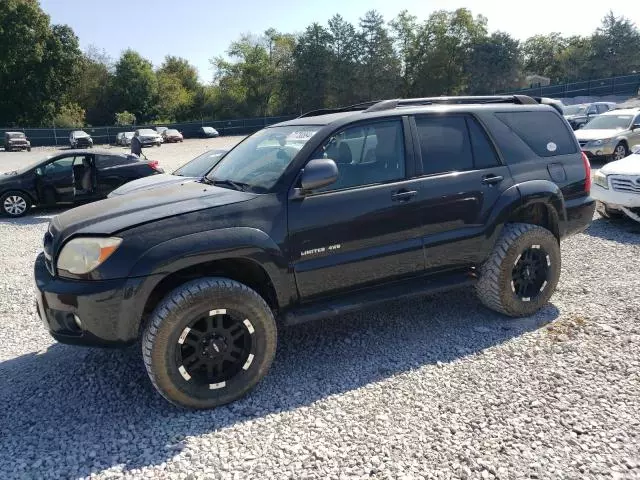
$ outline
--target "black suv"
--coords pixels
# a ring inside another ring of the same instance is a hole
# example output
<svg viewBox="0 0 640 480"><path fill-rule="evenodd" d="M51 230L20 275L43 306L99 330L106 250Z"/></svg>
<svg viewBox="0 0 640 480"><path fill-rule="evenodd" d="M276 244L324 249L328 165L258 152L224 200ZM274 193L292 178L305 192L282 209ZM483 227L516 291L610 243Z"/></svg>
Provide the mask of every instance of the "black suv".
<svg viewBox="0 0 640 480"><path fill-rule="evenodd" d="M561 268L559 241L590 226L595 205L590 193L590 166L565 119L554 109L525 96L394 99L315 113L260 130L235 146L203 180L142 191L76 208L53 218L44 239L44 251L35 261L37 312L55 339L66 343L103 346L124 346L142 339L142 354L151 380L163 397L180 406L207 408L234 401L251 390L269 369L275 354L278 327L355 310L381 301L474 285L482 304L507 316L529 316L546 304L556 288Z"/></svg>

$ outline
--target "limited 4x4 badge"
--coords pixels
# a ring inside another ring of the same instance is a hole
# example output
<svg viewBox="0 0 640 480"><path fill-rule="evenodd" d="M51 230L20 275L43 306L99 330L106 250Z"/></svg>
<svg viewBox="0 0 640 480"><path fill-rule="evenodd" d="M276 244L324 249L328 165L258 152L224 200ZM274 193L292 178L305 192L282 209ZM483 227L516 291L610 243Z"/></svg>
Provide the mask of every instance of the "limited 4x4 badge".
<svg viewBox="0 0 640 480"><path fill-rule="evenodd" d="M336 244L325 247L321 247L313 249L308 250L301 252L301 257L317 254L339 250L341 248L341 244Z"/></svg>

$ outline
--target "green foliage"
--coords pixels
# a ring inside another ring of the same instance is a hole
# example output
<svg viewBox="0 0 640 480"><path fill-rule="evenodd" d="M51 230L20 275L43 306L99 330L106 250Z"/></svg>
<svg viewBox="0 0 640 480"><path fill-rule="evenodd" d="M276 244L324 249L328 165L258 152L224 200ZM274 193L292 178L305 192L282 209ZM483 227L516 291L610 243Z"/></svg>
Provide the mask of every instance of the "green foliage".
<svg viewBox="0 0 640 480"><path fill-rule="evenodd" d="M85 110L75 103L71 103L62 105L54 119L53 123L56 127L67 128L83 127L85 124Z"/></svg>
<svg viewBox="0 0 640 480"><path fill-rule="evenodd" d="M356 25L335 14L326 25L314 23L295 35L269 29L260 35L244 35L230 45L226 56L210 60L215 72L212 84L201 84L196 68L183 58L168 55L155 71L151 63L132 50L125 51L115 63L95 46L81 54L74 32L67 26L52 25L35 0L0 0L0 125L56 125L109 124L115 119L118 124L144 123L159 118L167 122L220 118L268 116L295 113L377 99L416 96L495 93L525 86L523 79L531 73L548 77L555 83L600 78L640 71L640 32L633 22L610 11L593 35L565 37L558 33L534 36L520 43L505 32L487 32L487 19L464 8L436 11L423 21L404 10L387 24L376 10L366 12Z"/></svg>
<svg viewBox="0 0 640 480"><path fill-rule="evenodd" d="M115 66L115 71L112 81L112 93L118 110L127 110L132 112L140 122L145 122L154 116L157 105L158 81L151 62L143 58L136 52L130 49L124 52Z"/></svg>
<svg viewBox="0 0 640 480"><path fill-rule="evenodd" d="M115 113L115 126L125 126L134 125L136 122L136 117L133 113L126 111L120 112Z"/></svg>
<svg viewBox="0 0 640 480"><path fill-rule="evenodd" d="M78 45L78 39L68 26L50 25L49 18L40 8L39 3L35 0L1 0L0 5L0 125L20 124L25 125L50 125L56 111L64 102L64 97L71 87L74 80L74 65L81 55Z"/></svg>

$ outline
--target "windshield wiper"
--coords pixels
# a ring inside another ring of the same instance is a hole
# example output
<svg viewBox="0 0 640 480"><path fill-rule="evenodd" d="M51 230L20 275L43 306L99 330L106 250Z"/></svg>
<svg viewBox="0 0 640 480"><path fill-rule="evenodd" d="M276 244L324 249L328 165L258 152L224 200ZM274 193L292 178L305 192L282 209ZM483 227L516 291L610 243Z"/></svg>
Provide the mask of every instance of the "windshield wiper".
<svg viewBox="0 0 640 480"><path fill-rule="evenodd" d="M229 186L236 190L240 191L244 191L247 189L251 188L251 185L242 182L238 182L228 179L221 180L217 179L212 179L204 177L203 181L208 184L216 186Z"/></svg>

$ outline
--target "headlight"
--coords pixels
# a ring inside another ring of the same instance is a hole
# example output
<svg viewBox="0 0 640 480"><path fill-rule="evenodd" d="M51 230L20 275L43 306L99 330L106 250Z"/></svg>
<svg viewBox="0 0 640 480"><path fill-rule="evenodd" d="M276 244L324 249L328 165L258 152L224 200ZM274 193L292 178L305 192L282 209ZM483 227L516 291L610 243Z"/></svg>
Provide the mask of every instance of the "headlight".
<svg viewBox="0 0 640 480"><path fill-rule="evenodd" d="M117 237L105 238L98 238L84 237L73 239L66 244L58 257L57 264L57 269L67 271L73 274L85 274L90 272L106 261L117 249L123 240Z"/></svg>
<svg viewBox="0 0 640 480"><path fill-rule="evenodd" d="M608 184L607 175L603 174L600 170L594 174L593 178L593 182L603 188L608 189Z"/></svg>
<svg viewBox="0 0 640 480"><path fill-rule="evenodd" d="M612 140L612 138L608 138L606 139L596 140L591 143L595 146L598 146L606 144L611 142Z"/></svg>

